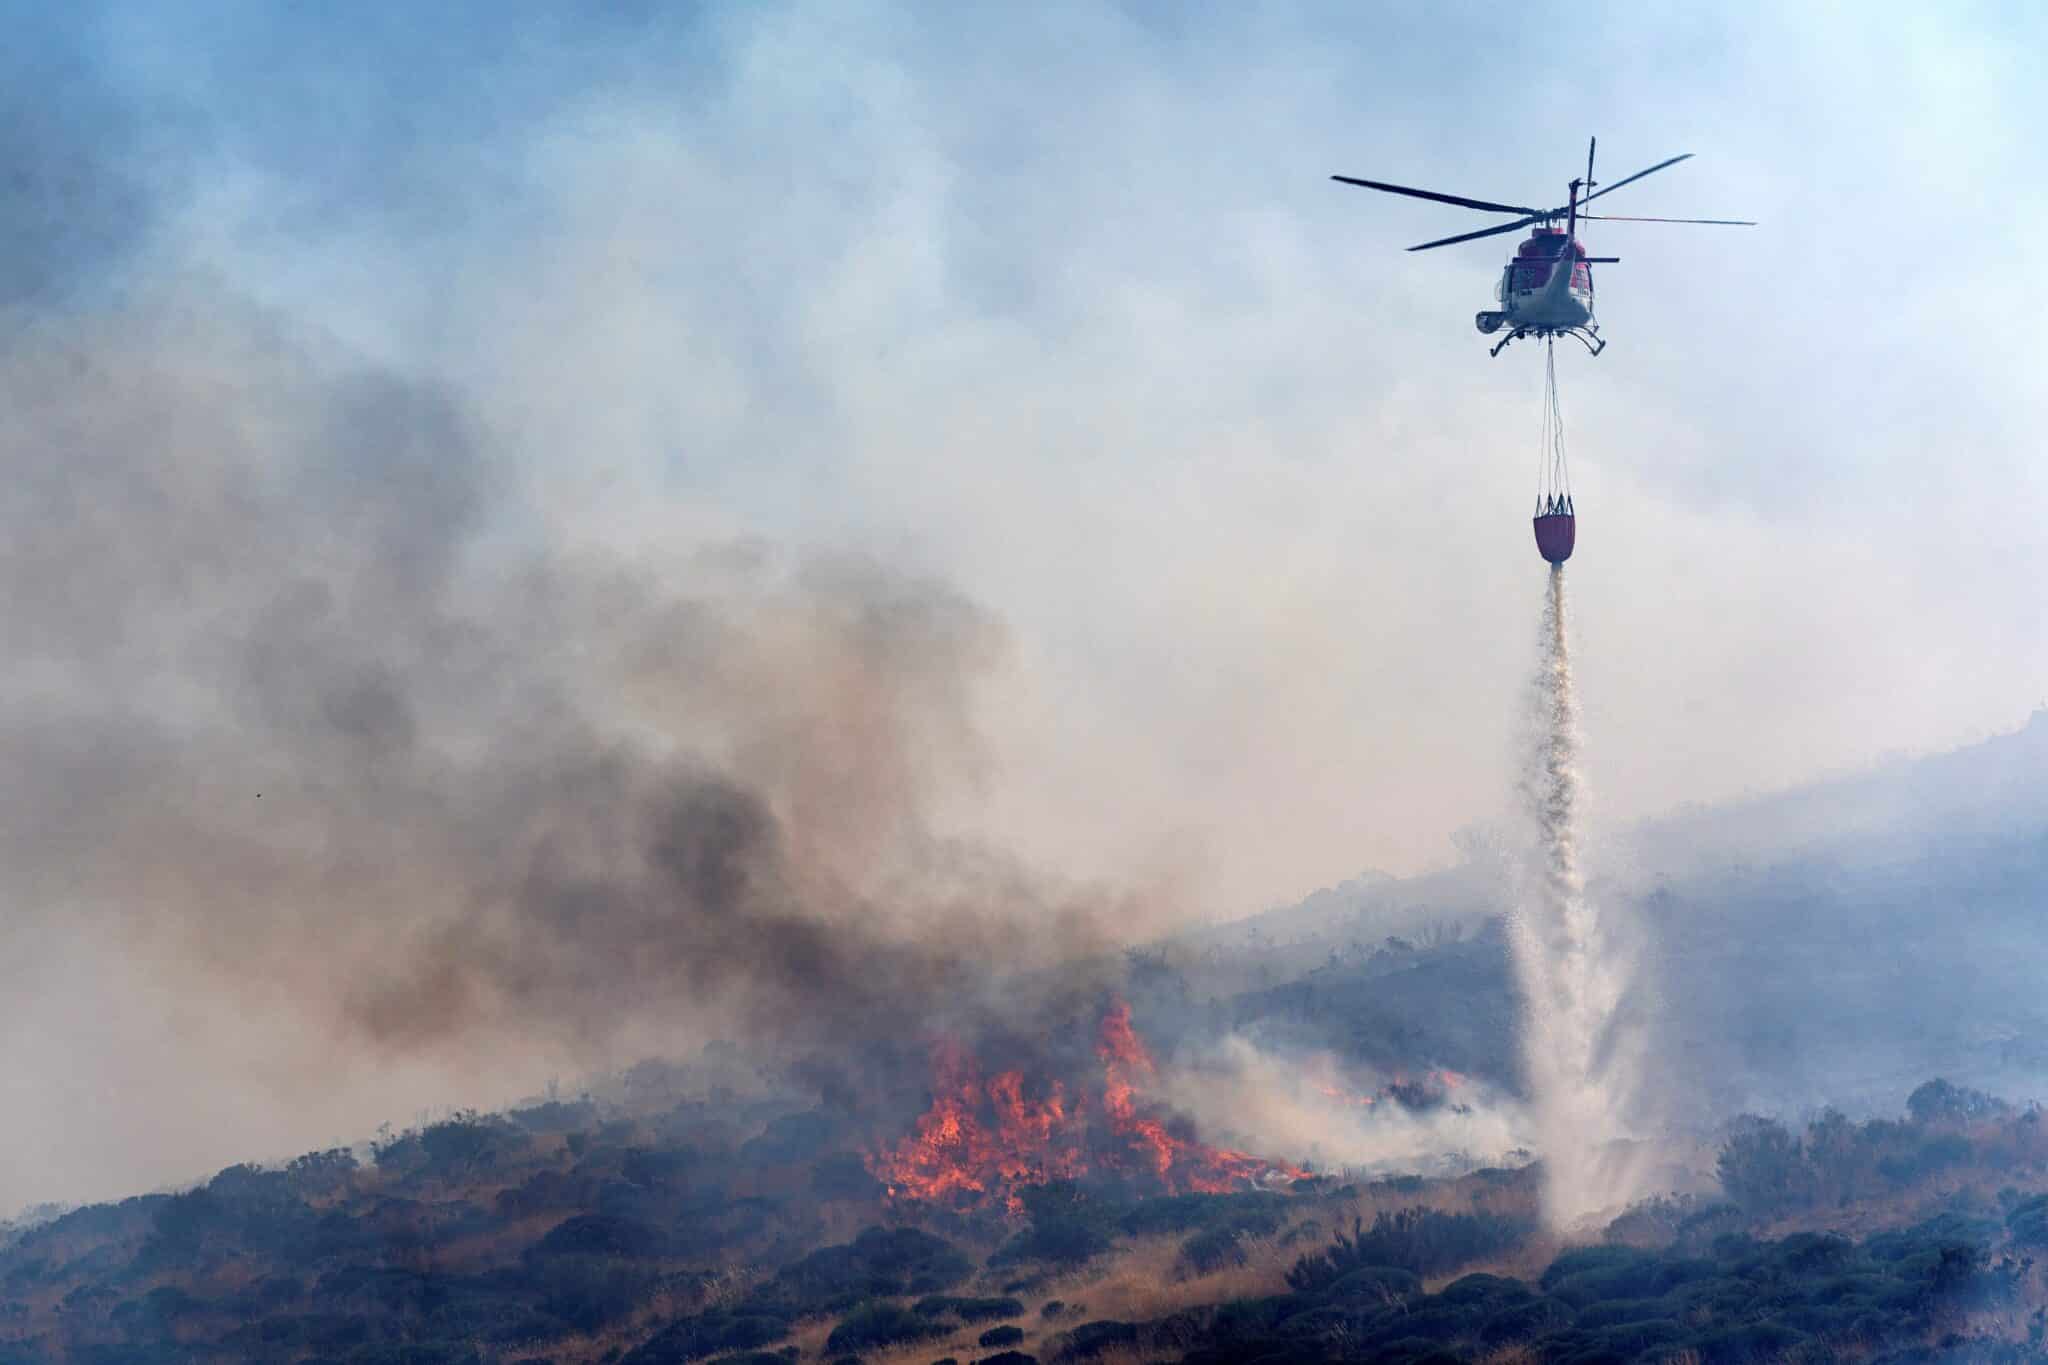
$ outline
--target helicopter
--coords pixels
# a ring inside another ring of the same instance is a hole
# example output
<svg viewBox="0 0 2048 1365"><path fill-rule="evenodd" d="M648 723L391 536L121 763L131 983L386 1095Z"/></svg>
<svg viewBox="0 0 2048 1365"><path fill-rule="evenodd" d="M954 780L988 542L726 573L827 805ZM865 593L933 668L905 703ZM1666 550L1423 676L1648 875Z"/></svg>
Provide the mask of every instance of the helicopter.
<svg viewBox="0 0 2048 1365"><path fill-rule="evenodd" d="M1501 309L1478 312L1474 324L1484 336L1511 329L1488 353L1496 357L1509 343L1522 338L1577 337L1594 356L1606 349L1593 315L1593 264L1619 263L1619 258L1590 256L1575 236L1581 219L1751 226L1751 220L1634 217L1585 213L1583 205L1690 157L1691 153L1677 155L1597 191L1593 173L1596 138L1590 140L1585 177L1568 182L1568 204L1550 209L1517 206L1341 175L1330 178L1346 184L1488 212L1520 215L1515 221L1420 244L1407 250L1420 251L1534 227L1505 268L1494 292Z"/></svg>

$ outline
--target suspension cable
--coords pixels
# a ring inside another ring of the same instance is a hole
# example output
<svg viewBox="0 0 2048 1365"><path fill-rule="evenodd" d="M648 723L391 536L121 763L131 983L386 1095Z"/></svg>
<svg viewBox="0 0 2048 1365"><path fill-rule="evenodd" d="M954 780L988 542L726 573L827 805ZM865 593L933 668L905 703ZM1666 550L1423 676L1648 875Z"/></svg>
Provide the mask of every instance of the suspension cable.
<svg viewBox="0 0 2048 1365"><path fill-rule="evenodd" d="M1562 413L1555 372L1555 337L1546 339L1545 391L1540 438L1537 499L1537 515L1570 508L1570 494Z"/></svg>

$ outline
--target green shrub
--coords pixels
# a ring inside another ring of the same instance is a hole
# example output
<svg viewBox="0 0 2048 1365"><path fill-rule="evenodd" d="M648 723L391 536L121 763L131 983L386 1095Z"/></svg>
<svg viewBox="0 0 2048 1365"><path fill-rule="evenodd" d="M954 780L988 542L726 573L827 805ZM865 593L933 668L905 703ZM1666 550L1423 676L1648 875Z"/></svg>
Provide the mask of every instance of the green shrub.
<svg viewBox="0 0 2048 1365"><path fill-rule="evenodd" d="M1117 1228L1113 1210L1087 1196L1072 1182L1055 1182L1024 1191L1021 1196L1031 1221L1029 1228L1011 1239L988 1260L992 1267L1034 1260L1056 1266L1076 1266L1111 1248Z"/></svg>
<svg viewBox="0 0 2048 1365"><path fill-rule="evenodd" d="M1773 1259L1786 1271L1804 1277L1839 1269L1848 1263L1856 1254L1854 1243L1836 1233L1801 1232L1792 1234L1778 1242L1773 1251Z"/></svg>
<svg viewBox="0 0 2048 1365"><path fill-rule="evenodd" d="M582 1214L570 1218L552 1228L527 1254L528 1258L539 1259L567 1255L602 1256L638 1259L658 1257L666 1250L666 1238L652 1226L631 1218L596 1214Z"/></svg>
<svg viewBox="0 0 2048 1365"><path fill-rule="evenodd" d="M1054 1360L1069 1361L1091 1359L1115 1348L1136 1345L1139 1330L1135 1324L1109 1320L1100 1320L1083 1324L1058 1338Z"/></svg>
<svg viewBox="0 0 2048 1365"><path fill-rule="evenodd" d="M1517 1279L1475 1272L1452 1282L1432 1296L1432 1302L1451 1307L1482 1307L1493 1309L1534 1298L1533 1291Z"/></svg>
<svg viewBox="0 0 2048 1365"><path fill-rule="evenodd" d="M1907 1101L1908 1114L1919 1124L1964 1123L2003 1116L2011 1112L2011 1105L1982 1091L1956 1085L1944 1079L1934 1079L1913 1090Z"/></svg>
<svg viewBox="0 0 2048 1365"><path fill-rule="evenodd" d="M965 1323L970 1323L1022 1316L1024 1309L1020 1300L1009 1297L964 1297L931 1295L917 1301L912 1310L927 1317L952 1316ZM1047 1316L1055 1316L1060 1302L1055 1300L1046 1303Z"/></svg>
<svg viewBox="0 0 2048 1365"><path fill-rule="evenodd" d="M1299 1292L1318 1292L1350 1272L1368 1266L1394 1266L1421 1275L1441 1273L1509 1249L1525 1241L1534 1227L1529 1220L1482 1213L1452 1215L1421 1207L1379 1214L1369 1231L1359 1221L1348 1238L1341 1232L1328 1250L1300 1258L1286 1276L1288 1284Z"/></svg>
<svg viewBox="0 0 2048 1365"><path fill-rule="evenodd" d="M1299 1344L1293 1349L1305 1349L1305 1343L1314 1341L1337 1342L1378 1321L1381 1314L1395 1311L1383 1307L1376 1309L1362 1309L1355 1305L1323 1305L1290 1315L1280 1322L1277 1328L1277 1335Z"/></svg>
<svg viewBox="0 0 2048 1365"><path fill-rule="evenodd" d="M944 1334L948 1329L929 1318L895 1303L879 1302L864 1305L845 1317L829 1336L825 1348L831 1352L855 1352L925 1339Z"/></svg>
<svg viewBox="0 0 2048 1365"><path fill-rule="evenodd" d="M1396 1267L1366 1266L1346 1273L1330 1284L1322 1291L1327 1298L1369 1304L1404 1303L1422 1296L1422 1282L1413 1272Z"/></svg>
<svg viewBox="0 0 2048 1365"><path fill-rule="evenodd" d="M1806 1338L1796 1330L1771 1322L1758 1322L1712 1331L1693 1338L1690 1344L1709 1365L1729 1365L1773 1358L1800 1345Z"/></svg>
<svg viewBox="0 0 2048 1365"><path fill-rule="evenodd" d="M529 1273L533 1305L539 1310L583 1332L591 1332L630 1315L653 1284L652 1274L628 1261L602 1256L561 1255L535 1263Z"/></svg>
<svg viewBox="0 0 2048 1365"><path fill-rule="evenodd" d="M1257 1191L1228 1194L1190 1194L1141 1201L1120 1217L1118 1226L1125 1234L1137 1236L1226 1228L1261 1236L1277 1231L1290 1201L1283 1195Z"/></svg>
<svg viewBox="0 0 2048 1365"><path fill-rule="evenodd" d="M1959 1134L1945 1133L1928 1139L1909 1151L1885 1157L1878 1162L1877 1171L1894 1186L1904 1186L1970 1160L1972 1151L1969 1141Z"/></svg>
<svg viewBox="0 0 2048 1365"><path fill-rule="evenodd" d="M2048 1247L2048 1195L2038 1195L2016 1204L2007 1214L2005 1222L2014 1244L2031 1247Z"/></svg>
<svg viewBox="0 0 2048 1365"><path fill-rule="evenodd" d="M1424 1339L1437 1343L1446 1343L1466 1335L1476 1333L1487 1316L1486 1312L1468 1307L1440 1306L1433 1300L1423 1300L1404 1314L1392 1315L1376 1335L1368 1334L1365 1339L1368 1345L1387 1345L1398 1339Z"/></svg>
<svg viewBox="0 0 2048 1365"><path fill-rule="evenodd" d="M358 1348L347 1357L348 1365L478 1365L480 1358L474 1347L458 1342L431 1343L379 1344Z"/></svg>
<svg viewBox="0 0 2048 1365"><path fill-rule="evenodd" d="M1711 1262L1679 1258L1644 1256L1630 1263L1593 1270L1552 1280L1546 1272L1545 1290L1580 1308L1593 1303L1619 1299L1641 1299L1662 1297L1694 1281L1716 1279L1719 1268Z"/></svg>
<svg viewBox="0 0 2048 1365"><path fill-rule="evenodd" d="M1717 1174L1726 1195L1744 1209L1756 1214L1770 1214L1807 1206L1814 1197L1815 1178L1798 1141L1784 1125L1773 1120L1748 1116L1739 1120L1717 1158Z"/></svg>
<svg viewBox="0 0 2048 1365"><path fill-rule="evenodd" d="M1211 1228L1195 1234L1182 1244L1179 1260L1186 1273L1198 1276L1246 1264L1248 1257L1241 1244L1243 1234L1235 1228Z"/></svg>
<svg viewBox="0 0 2048 1365"><path fill-rule="evenodd" d="M1375 1365L1465 1365L1461 1358L1447 1351L1437 1343L1424 1337L1411 1337L1392 1341L1376 1346L1372 1354Z"/></svg>
<svg viewBox="0 0 2048 1365"><path fill-rule="evenodd" d="M525 1144L523 1134L500 1118L480 1116L472 1111L464 1111L443 1122L423 1128L415 1136L426 1172L443 1177L461 1175L490 1166ZM383 1154L378 1152L379 1163L383 1165Z"/></svg>
<svg viewBox="0 0 2048 1365"><path fill-rule="evenodd" d="M1584 1330L1594 1330L1624 1324L1670 1317L1672 1313L1672 1304L1661 1298L1647 1299L1620 1299L1591 1303L1578 1310L1574 1325Z"/></svg>
<svg viewBox="0 0 2048 1365"><path fill-rule="evenodd" d="M625 1357L623 1365L679 1365L722 1352L752 1350L788 1336L790 1324L787 1318L717 1309L675 1321Z"/></svg>
<svg viewBox="0 0 2048 1365"><path fill-rule="evenodd" d="M1638 1320L1590 1331L1594 1353L1621 1359L1636 1359L1659 1347L1672 1346L1684 1341L1687 1333L1677 1322L1667 1318Z"/></svg>
<svg viewBox="0 0 2048 1365"><path fill-rule="evenodd" d="M869 1228L851 1243L822 1249L787 1267L748 1298L751 1304L787 1312L842 1312L865 1300L899 1295L940 1293L970 1276L974 1265L945 1241L913 1228Z"/></svg>
<svg viewBox="0 0 2048 1365"><path fill-rule="evenodd" d="M1482 1346L1494 1347L1529 1339L1570 1326L1574 1323L1574 1313L1569 1305L1554 1297L1538 1297L1499 1309L1484 1321L1478 1335Z"/></svg>
<svg viewBox="0 0 2048 1365"><path fill-rule="evenodd" d="M989 1260L991 1266L1007 1265L1025 1261L1038 1261L1057 1266L1077 1266L1109 1250L1114 1244L1111 1236L1102 1229L1081 1221L1058 1221L1045 1223L1036 1223L1004 1244Z"/></svg>

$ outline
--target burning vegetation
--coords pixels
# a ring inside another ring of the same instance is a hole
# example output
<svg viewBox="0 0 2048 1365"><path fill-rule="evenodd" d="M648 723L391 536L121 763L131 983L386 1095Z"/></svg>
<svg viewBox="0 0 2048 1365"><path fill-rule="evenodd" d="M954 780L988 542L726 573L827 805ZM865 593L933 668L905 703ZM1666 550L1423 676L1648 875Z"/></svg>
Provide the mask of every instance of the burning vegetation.
<svg viewBox="0 0 2048 1365"><path fill-rule="evenodd" d="M1101 1016L1091 1075L1073 1085L1056 1078L1028 1080L1024 1070L1005 1070L987 1078L975 1058L955 1043L934 1048L932 1102L906 1137L868 1157L868 1167L895 1199L973 1208L1000 1204L1012 1212L1023 1211L1022 1190L1052 1182L1088 1178L1117 1181L1151 1193L1227 1193L1308 1174L1289 1164L1201 1143L1189 1123L1153 1103L1147 1095L1157 1077L1157 1065L1132 1023L1130 1006L1118 999Z"/></svg>

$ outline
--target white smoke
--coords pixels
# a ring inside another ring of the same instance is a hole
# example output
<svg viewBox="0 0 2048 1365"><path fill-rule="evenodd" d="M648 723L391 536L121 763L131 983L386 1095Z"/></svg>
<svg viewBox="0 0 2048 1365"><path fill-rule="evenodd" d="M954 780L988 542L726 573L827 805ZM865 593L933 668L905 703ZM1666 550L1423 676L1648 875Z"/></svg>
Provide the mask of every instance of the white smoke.
<svg viewBox="0 0 2048 1365"><path fill-rule="evenodd" d="M1551 1226L1563 1231L1638 1197L1647 1173L1647 1151L1626 1141L1639 1098L1646 1030L1629 1011L1637 973L1634 955L1615 922L1588 898L1582 864L1582 781L1579 766L1579 719L1569 646L1567 601L1563 565L1552 565L1543 613L1538 667L1529 694L1531 741L1520 785L1536 833L1535 857L1511 922L1511 939L1525 1004L1523 1039L1535 1142L1545 1162L1544 1213Z"/></svg>
<svg viewBox="0 0 2048 1365"><path fill-rule="evenodd" d="M1521 1105L1473 1079L1436 1072L1431 1084L1446 1091L1444 1103L1411 1110L1384 1092L1395 1078L1348 1070L1329 1054L1277 1056L1240 1035L1231 1035L1198 1059L1182 1059L1162 1077L1163 1097L1194 1120L1205 1140L1289 1158L1322 1170L1341 1169L1366 1177L1399 1174L1456 1175L1483 1166L1525 1164L1531 1127Z"/></svg>

